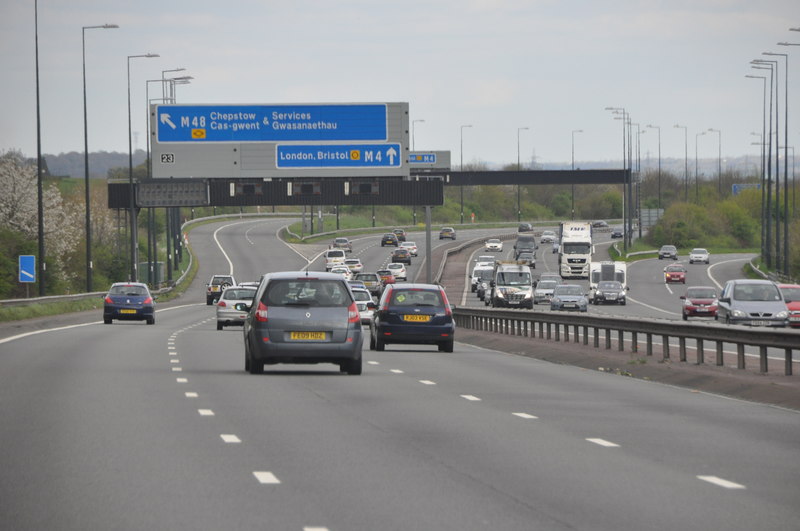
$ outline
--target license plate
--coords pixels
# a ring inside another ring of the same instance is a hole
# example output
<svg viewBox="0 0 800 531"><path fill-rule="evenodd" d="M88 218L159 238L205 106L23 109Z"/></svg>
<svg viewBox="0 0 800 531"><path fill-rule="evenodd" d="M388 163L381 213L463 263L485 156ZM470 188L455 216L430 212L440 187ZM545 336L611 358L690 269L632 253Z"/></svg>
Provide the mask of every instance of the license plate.
<svg viewBox="0 0 800 531"><path fill-rule="evenodd" d="M769 323L767 321L763 321L756 320L752 321L750 323L751 326L765 326Z"/></svg>
<svg viewBox="0 0 800 531"><path fill-rule="evenodd" d="M430 321L431 317L430 315L420 315L412 314L410 315L404 315L402 320L409 322L426 322Z"/></svg>
<svg viewBox="0 0 800 531"><path fill-rule="evenodd" d="M325 332L290 332L290 340L325 340L326 336Z"/></svg>
<svg viewBox="0 0 800 531"><path fill-rule="evenodd" d="M697 308L697 310L696 310L698 313L709 312L709 310L705 308Z"/></svg>
<svg viewBox="0 0 800 531"><path fill-rule="evenodd" d="M564 307L567 308L577 308L577 305L575 304L564 304Z"/></svg>
<svg viewBox="0 0 800 531"><path fill-rule="evenodd" d="M121 309L120 312L122 314L136 314L138 310L134 309Z"/></svg>

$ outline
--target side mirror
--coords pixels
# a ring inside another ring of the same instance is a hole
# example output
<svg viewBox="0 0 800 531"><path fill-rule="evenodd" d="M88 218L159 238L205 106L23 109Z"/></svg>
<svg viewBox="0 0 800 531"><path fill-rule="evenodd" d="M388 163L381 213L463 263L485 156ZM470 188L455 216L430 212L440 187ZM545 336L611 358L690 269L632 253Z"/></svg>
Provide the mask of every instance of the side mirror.
<svg viewBox="0 0 800 531"><path fill-rule="evenodd" d="M630 286L626 286L625 289L626 291L630 291Z"/></svg>
<svg viewBox="0 0 800 531"><path fill-rule="evenodd" d="M729 304L731 301L732 300L728 297L720 297L718 300L718 302L722 302L727 303Z"/></svg>
<svg viewBox="0 0 800 531"><path fill-rule="evenodd" d="M234 308L238 311L242 311L249 312L251 307L252 306L245 303L242 302L234 304Z"/></svg>
<svg viewBox="0 0 800 531"><path fill-rule="evenodd" d="M686 299L686 296L684 295L682 295L678 298L684 300Z"/></svg>
<svg viewBox="0 0 800 531"><path fill-rule="evenodd" d="M377 308L377 304L375 302L369 301L371 302L367 302L367 308L373 310Z"/></svg>
<svg viewBox="0 0 800 531"><path fill-rule="evenodd" d="M495 282L493 279L491 282L490 280L490 285L491 287L495 287Z"/></svg>

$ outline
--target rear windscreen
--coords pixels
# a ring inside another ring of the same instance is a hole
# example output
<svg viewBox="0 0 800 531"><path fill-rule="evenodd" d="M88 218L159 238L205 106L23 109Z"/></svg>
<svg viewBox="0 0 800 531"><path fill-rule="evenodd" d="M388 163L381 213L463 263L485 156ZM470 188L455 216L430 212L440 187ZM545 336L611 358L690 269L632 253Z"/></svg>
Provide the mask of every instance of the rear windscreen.
<svg viewBox="0 0 800 531"><path fill-rule="evenodd" d="M268 306L321 306L325 307L338 306L348 306L353 302L348 289L345 283L337 280L319 279L307 278L309 279L277 279L270 282L262 297L261 302Z"/></svg>
<svg viewBox="0 0 800 531"><path fill-rule="evenodd" d="M391 306L443 306L443 301L438 291L417 290L395 290L392 295L391 302Z"/></svg>

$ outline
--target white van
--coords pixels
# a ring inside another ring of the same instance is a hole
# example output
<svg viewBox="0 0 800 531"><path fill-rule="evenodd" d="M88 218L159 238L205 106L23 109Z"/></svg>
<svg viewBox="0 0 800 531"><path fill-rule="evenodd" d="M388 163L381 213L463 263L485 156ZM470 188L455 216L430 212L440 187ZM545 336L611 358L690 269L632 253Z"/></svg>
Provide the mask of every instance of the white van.
<svg viewBox="0 0 800 531"><path fill-rule="evenodd" d="M341 249L330 249L325 251L326 271L330 271L335 266L345 265L345 261L346 257L345 250Z"/></svg>

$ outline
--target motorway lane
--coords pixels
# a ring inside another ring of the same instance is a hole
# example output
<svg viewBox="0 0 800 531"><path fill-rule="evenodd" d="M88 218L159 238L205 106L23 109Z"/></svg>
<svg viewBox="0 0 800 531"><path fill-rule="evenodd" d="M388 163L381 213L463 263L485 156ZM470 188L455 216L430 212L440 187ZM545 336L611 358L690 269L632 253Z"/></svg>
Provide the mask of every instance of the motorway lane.
<svg viewBox="0 0 800 531"><path fill-rule="evenodd" d="M392 346L382 353L365 350L365 375L358 377L341 375L335 366L277 366L262 377L244 374L240 328L215 331L213 308L205 306L202 292L195 286L197 304L159 311L155 327L141 323L97 324L0 343L0 400L4 430L0 506L10 527L18 529L189 529L301 529L311 525L334 529L788 529L797 521L800 497L795 489L800 473L795 457L800 424L796 413L558 365L457 344L455 354L442 354L429 347ZM240 259L231 227L219 233L238 274ZM302 260L272 249L262 262ZM272 472L280 484L260 484L253 472ZM746 488L729 488L697 478L710 475ZM219 267L221 256L201 257L201 266ZM240 442L226 443L221 435L236 436ZM202 244L193 230L195 250Z"/></svg>

